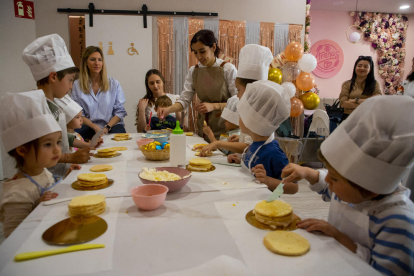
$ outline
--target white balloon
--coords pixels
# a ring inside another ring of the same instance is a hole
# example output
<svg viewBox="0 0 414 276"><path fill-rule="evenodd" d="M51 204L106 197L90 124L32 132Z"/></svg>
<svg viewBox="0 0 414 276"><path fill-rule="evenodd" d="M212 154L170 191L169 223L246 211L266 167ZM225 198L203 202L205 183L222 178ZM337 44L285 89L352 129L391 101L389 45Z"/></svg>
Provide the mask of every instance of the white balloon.
<svg viewBox="0 0 414 276"><path fill-rule="evenodd" d="M290 97L290 98L294 97L296 93L296 89L295 85L291 82L285 82L280 85L289 93Z"/></svg>
<svg viewBox="0 0 414 276"><path fill-rule="evenodd" d="M311 72L315 69L317 65L317 61L315 57L311 54L304 54L300 60L299 58L298 65L300 70L304 72L310 73Z"/></svg>
<svg viewBox="0 0 414 276"><path fill-rule="evenodd" d="M358 32L354 32L350 34L349 39L350 42L358 42L360 40L361 36L362 35Z"/></svg>

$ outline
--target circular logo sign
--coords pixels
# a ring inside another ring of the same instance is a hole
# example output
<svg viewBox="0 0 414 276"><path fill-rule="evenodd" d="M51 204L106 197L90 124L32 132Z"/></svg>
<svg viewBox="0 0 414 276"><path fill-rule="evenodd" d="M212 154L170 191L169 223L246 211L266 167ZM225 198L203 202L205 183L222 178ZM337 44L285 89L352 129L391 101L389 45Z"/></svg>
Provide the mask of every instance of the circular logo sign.
<svg viewBox="0 0 414 276"><path fill-rule="evenodd" d="M317 67L312 73L317 76L321 78L331 78L339 72L342 67L344 61L344 57L343 52L340 46L335 42L331 40L321 40L314 44L311 49L311 54L315 56L317 60Z"/></svg>

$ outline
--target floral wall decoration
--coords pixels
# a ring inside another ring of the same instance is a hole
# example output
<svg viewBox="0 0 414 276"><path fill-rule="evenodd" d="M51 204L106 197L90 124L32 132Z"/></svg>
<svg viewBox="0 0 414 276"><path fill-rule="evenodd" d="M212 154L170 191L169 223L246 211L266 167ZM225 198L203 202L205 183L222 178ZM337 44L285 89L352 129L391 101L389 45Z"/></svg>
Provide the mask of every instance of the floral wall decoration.
<svg viewBox="0 0 414 276"><path fill-rule="evenodd" d="M350 14L355 20L355 25L359 25L358 29L363 33L364 39L370 41L373 48L378 50L378 59L379 73L385 81L384 94L391 95L396 93L398 85L400 83L404 73L405 44L408 25L408 19L405 15L397 14L380 13L360 12L351 12Z"/></svg>
<svg viewBox="0 0 414 276"><path fill-rule="evenodd" d="M310 25L311 23L310 8L311 7L310 0L307 0L306 11L305 25L304 50L305 53L310 53L311 43L309 37Z"/></svg>

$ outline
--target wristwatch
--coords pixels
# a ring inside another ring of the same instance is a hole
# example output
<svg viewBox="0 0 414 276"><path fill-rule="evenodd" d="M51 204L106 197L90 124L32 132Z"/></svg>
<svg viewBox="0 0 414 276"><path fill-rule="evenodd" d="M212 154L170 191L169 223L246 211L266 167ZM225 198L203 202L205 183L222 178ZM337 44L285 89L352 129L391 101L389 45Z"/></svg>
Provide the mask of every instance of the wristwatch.
<svg viewBox="0 0 414 276"><path fill-rule="evenodd" d="M359 98L355 98L355 103L358 104L359 100Z"/></svg>
<svg viewBox="0 0 414 276"><path fill-rule="evenodd" d="M105 128L109 129L107 130L110 131L111 129L112 128L108 125L105 125Z"/></svg>

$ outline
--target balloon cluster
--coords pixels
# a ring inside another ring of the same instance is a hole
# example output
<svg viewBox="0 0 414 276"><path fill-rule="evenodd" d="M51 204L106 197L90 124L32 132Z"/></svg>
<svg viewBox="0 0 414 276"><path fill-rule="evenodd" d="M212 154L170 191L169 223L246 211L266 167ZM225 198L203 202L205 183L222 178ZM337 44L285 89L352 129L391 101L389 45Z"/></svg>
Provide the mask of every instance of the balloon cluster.
<svg viewBox="0 0 414 276"><path fill-rule="evenodd" d="M311 54L304 54L304 48L299 42L293 42L286 46L286 50L275 57L275 63L271 63L282 68L270 68L268 76L268 79L279 84L288 92L291 97L291 117L296 117L301 115L305 109L312 110L317 108L320 102L319 96L315 93L310 91L315 87L315 80L311 72L317 67L317 59ZM307 92L299 96L299 98L295 96L297 88L298 89Z"/></svg>

